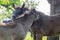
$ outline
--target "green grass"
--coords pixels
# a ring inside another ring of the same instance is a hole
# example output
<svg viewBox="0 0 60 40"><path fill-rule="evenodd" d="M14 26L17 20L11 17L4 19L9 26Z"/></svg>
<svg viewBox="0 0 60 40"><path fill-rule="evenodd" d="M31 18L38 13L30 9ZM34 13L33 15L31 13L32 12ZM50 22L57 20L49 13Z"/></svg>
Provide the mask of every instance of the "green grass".
<svg viewBox="0 0 60 40"><path fill-rule="evenodd" d="M59 40L60 40L60 33L59 35Z"/></svg>
<svg viewBox="0 0 60 40"><path fill-rule="evenodd" d="M31 33L29 32L28 32L24 40L33 40L33 37L31 37Z"/></svg>
<svg viewBox="0 0 60 40"><path fill-rule="evenodd" d="M47 36L43 36L42 39L43 40L47 40Z"/></svg>

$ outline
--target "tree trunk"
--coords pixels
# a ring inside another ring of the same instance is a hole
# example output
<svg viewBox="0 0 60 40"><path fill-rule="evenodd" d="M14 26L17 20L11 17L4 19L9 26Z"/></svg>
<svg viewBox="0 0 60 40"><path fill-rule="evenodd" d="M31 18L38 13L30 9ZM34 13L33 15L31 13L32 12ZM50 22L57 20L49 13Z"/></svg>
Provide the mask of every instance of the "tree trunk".
<svg viewBox="0 0 60 40"><path fill-rule="evenodd" d="M56 9L56 5L54 5L50 4L53 2L50 0L48 0L48 2L52 2L49 4L51 5L50 10L50 15L55 15L56 14L55 9ZM53 36L49 36L48 35L47 40L59 40L59 36L57 36L51 37ZM53 0L53 1L54 1L55 0Z"/></svg>

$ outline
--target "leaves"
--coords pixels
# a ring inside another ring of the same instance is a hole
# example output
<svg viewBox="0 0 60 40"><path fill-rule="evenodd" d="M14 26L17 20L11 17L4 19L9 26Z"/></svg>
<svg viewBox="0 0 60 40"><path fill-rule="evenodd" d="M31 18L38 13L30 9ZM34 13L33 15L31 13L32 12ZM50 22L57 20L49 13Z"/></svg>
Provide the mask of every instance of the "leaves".
<svg viewBox="0 0 60 40"><path fill-rule="evenodd" d="M0 0L0 11L1 9L0 14L0 21L1 21L5 18L11 18L13 10L14 10L12 6L12 2L13 3L18 6L21 6L23 2L24 1L26 4L27 2L28 7L33 8L35 8L37 3L33 2L35 1L29 0L27 0L23 1L25 0Z"/></svg>

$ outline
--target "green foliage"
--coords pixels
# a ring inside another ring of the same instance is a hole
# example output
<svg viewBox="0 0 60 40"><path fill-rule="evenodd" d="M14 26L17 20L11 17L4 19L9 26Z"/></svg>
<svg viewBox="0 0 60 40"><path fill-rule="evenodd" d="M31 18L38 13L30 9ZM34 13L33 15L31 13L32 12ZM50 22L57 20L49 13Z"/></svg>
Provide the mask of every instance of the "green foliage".
<svg viewBox="0 0 60 40"><path fill-rule="evenodd" d="M19 4L20 4L20 0L0 0L0 4L11 5L12 3Z"/></svg>
<svg viewBox="0 0 60 40"><path fill-rule="evenodd" d="M9 4L9 0L0 0L0 4Z"/></svg>
<svg viewBox="0 0 60 40"><path fill-rule="evenodd" d="M26 0L25 2L27 3L30 8L36 8L36 6L37 6L39 2L37 2L37 3L31 0Z"/></svg>
<svg viewBox="0 0 60 40"><path fill-rule="evenodd" d="M24 40L33 40L33 37L31 37L31 33L29 32L27 32L27 34Z"/></svg>
<svg viewBox="0 0 60 40"><path fill-rule="evenodd" d="M10 18L12 14L13 10L13 8L9 6L9 8L5 8L5 7L0 5L0 21L1 21L5 18ZM12 9L9 9L10 8Z"/></svg>
<svg viewBox="0 0 60 40"><path fill-rule="evenodd" d="M0 14L0 21L4 19L5 18L11 18L13 10L14 10L12 6L12 2L13 3L18 6L21 6L23 2L24 1L22 0L0 0L0 11L1 9ZM38 3L33 2L35 1L29 0L25 0L24 2L27 4L29 8L35 8Z"/></svg>

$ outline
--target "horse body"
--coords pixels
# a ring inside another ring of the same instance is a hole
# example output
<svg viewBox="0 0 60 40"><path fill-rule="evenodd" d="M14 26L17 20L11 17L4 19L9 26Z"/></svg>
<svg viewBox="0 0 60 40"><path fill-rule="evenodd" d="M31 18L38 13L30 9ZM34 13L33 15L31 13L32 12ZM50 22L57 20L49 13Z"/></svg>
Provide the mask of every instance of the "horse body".
<svg viewBox="0 0 60 40"><path fill-rule="evenodd" d="M59 33L60 31L59 32L60 26L59 28L60 24L60 20L59 22L60 18L60 16L59 15L55 16L57 15L53 16L45 16L42 18L43 22L43 28L44 32L46 28L46 31L47 35L54 35ZM48 30L49 30L49 31L48 32Z"/></svg>
<svg viewBox="0 0 60 40"><path fill-rule="evenodd" d="M12 22L8 22L8 23L0 23L0 36L2 34L3 35L3 38L6 38L4 40L23 40L25 37L28 31L31 30L31 25L32 25L33 21L35 19L35 16L34 13L31 12L31 10L29 11L26 8L24 8L24 4L23 7L22 7L23 9L19 8L18 9L15 9L13 13L14 14L12 18L15 16L15 18L14 19L12 19L13 21ZM22 10L22 12L18 12L18 10L20 11L20 10ZM26 11L28 11L28 15ZM16 14L18 15L16 16ZM21 16L22 14L23 16ZM15 11L17 11L15 12ZM19 14L20 13L20 15ZM32 18L30 19L30 18ZM23 10L24 10L24 11ZM17 13L18 13L18 14ZM20 16L20 17L19 16ZM8 37L8 38L7 38Z"/></svg>
<svg viewBox="0 0 60 40"><path fill-rule="evenodd" d="M2 27L0 26L0 32L2 29L3 31L5 33L6 32L6 34L8 34L7 36L9 37L9 39L8 38L6 38L7 40L23 40L25 37L28 31L31 30L31 25L32 25L33 21L35 19L35 15L32 13L29 12L30 14L28 15L27 13L26 16L17 19L15 19L15 21L13 21L14 25L11 28L10 26ZM6 37L6 35L4 33L5 37ZM30 18L32 18L30 19ZM24 12L25 13L25 12ZM9 36L10 35L10 36Z"/></svg>
<svg viewBox="0 0 60 40"><path fill-rule="evenodd" d="M26 33L24 29L22 24L18 23L17 23L14 28L7 27L3 28L5 27L1 28L0 26L0 33L1 31L4 32L5 37L7 37L8 36L9 38L10 39L6 38L6 40L21 40L25 37ZM27 30L26 29L26 31L27 31ZM6 36L6 34L7 34L7 35ZM10 36L9 37L9 35L10 35Z"/></svg>
<svg viewBox="0 0 60 40"><path fill-rule="evenodd" d="M52 15L54 16L49 16L45 15L40 12L39 14L38 12L36 13L40 16L39 17L36 21L33 22L32 27L32 31L33 29L35 39L33 40L42 40L42 37L43 35L52 36L58 35L60 32L60 14ZM41 25L42 23L42 27ZM42 21L41 22L41 20L42 20Z"/></svg>

